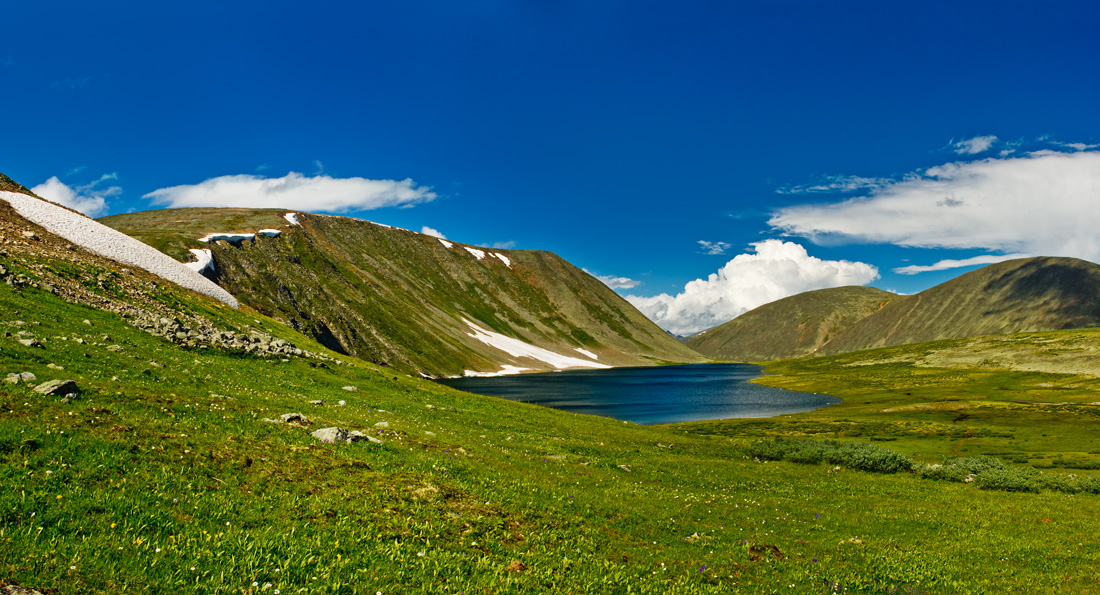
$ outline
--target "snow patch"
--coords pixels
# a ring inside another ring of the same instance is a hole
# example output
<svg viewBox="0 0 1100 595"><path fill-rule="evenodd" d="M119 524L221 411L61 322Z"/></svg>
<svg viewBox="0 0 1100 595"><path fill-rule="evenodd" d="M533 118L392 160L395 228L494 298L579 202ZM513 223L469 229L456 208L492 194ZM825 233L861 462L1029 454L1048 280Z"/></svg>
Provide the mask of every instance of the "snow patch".
<svg viewBox="0 0 1100 595"><path fill-rule="evenodd" d="M531 369L525 368L505 364L499 372L479 372L471 370L464 370L464 377L494 377L518 374Z"/></svg>
<svg viewBox="0 0 1100 595"><path fill-rule="evenodd" d="M237 244L243 241L254 241L256 233L213 233L197 239L198 242L209 243L213 241L225 241L233 244Z"/></svg>
<svg viewBox="0 0 1100 595"><path fill-rule="evenodd" d="M598 359L598 356L592 352L586 350L581 348L576 348L575 350L580 353L584 355L593 359Z"/></svg>
<svg viewBox="0 0 1100 595"><path fill-rule="evenodd" d="M262 229L257 232L257 235L262 235L262 236L274 238L279 236L282 232L281 230L273 229Z"/></svg>
<svg viewBox="0 0 1100 595"><path fill-rule="evenodd" d="M285 213L284 217L290 225L300 226L298 219L298 213Z"/></svg>
<svg viewBox="0 0 1100 595"><path fill-rule="evenodd" d="M374 225L382 227L388 229L393 229L393 226L392 226L385 224L371 221L367 221L373 224Z"/></svg>
<svg viewBox="0 0 1100 595"><path fill-rule="evenodd" d="M503 255L499 253L493 253L493 257L494 256L502 261L509 269L510 267L510 259Z"/></svg>
<svg viewBox="0 0 1100 595"><path fill-rule="evenodd" d="M182 263L188 268L200 274L208 268L213 272L214 268L212 250L208 249L190 249L190 252L197 258L196 262Z"/></svg>
<svg viewBox="0 0 1100 595"><path fill-rule="evenodd" d="M439 239L439 242L449 249L453 247L453 243L443 239Z"/></svg>
<svg viewBox="0 0 1100 595"><path fill-rule="evenodd" d="M50 232L94 253L125 265L138 267L169 281L216 299L234 307L238 307L238 301L225 290L178 261L135 239L82 215L29 195L0 191L0 199L9 203L19 215L41 226Z"/></svg>
<svg viewBox="0 0 1100 595"><path fill-rule="evenodd" d="M514 357L528 357L539 360L560 369L574 367L611 368L607 365L562 355L480 327L467 319L462 320L475 331L470 336L486 344L503 351Z"/></svg>
<svg viewBox="0 0 1100 595"><path fill-rule="evenodd" d="M477 249L468 247L464 247L467 251L473 255L478 261L482 260L485 256L485 252Z"/></svg>

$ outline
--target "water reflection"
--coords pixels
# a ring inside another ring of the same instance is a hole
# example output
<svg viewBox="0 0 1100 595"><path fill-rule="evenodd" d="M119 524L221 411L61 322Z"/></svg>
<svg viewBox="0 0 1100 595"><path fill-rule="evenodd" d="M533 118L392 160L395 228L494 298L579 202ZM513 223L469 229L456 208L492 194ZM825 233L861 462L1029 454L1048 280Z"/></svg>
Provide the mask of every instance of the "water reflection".
<svg viewBox="0 0 1100 595"><path fill-rule="evenodd" d="M716 419L766 417L809 411L841 401L832 396L792 391L753 384L748 381L761 375L761 367L748 364L698 364L658 367L587 370L481 378L440 379L443 384L465 391L535 404L573 412L604 416L646 425Z"/></svg>

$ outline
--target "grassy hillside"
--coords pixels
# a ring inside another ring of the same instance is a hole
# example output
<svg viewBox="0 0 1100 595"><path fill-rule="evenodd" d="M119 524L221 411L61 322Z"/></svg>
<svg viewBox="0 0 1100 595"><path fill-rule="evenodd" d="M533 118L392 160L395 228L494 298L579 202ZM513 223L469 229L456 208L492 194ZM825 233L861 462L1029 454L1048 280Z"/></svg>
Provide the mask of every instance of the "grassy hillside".
<svg viewBox="0 0 1100 595"><path fill-rule="evenodd" d="M310 351L325 352L307 337L256 312L233 310L94 258L38 230L38 240L21 236L30 227L0 208L0 263L11 282L0 283L0 373L34 373L36 380L0 383L0 580L60 593L823 593L1081 593L1095 590L1097 496L1087 493L1009 493L960 482L930 481L908 473L885 475L838 467L754 460L746 446L757 437L797 428L803 420L849 431L852 440L891 435L870 424L913 421L880 411L956 395L971 373L891 363L893 352L789 363L774 380L812 390L828 385L847 399L844 404L807 415L697 427L644 427L472 395L340 356L264 358L237 351L182 347L133 327L134 311L147 310L236 332L267 331ZM1035 400L1084 401L1093 384L1074 375L1001 371L977 380L975 395L1001 385ZM1036 445L1064 455L1093 430L1084 407L1059 406L1029 419L1029 436L1046 427L1053 437ZM928 446L924 461L990 437L984 427L932 419L962 430L911 438ZM321 443L309 433L330 426L359 430L382 443ZM57 378L74 380L80 389L74 399L39 394L30 386ZM263 421L292 411L311 419L307 428Z"/></svg>
<svg viewBox="0 0 1100 595"><path fill-rule="evenodd" d="M829 355L890 346L983 335L1080 328L1100 327L1100 265L1072 258L1041 257L1007 261L975 270L912 296L899 296L868 287L851 287L808 292L766 304L724 324L692 337L685 344L711 358L739 361L761 361L814 355Z"/></svg>
<svg viewBox="0 0 1100 595"><path fill-rule="evenodd" d="M1013 260L987 266L965 274L915 295L893 301L874 314L852 325L821 349L823 353L833 354L877 347L981 335L1094 327L1100 326L1100 265L1077 259L1043 257Z"/></svg>
<svg viewBox="0 0 1100 595"><path fill-rule="evenodd" d="M457 242L448 247L433 237L350 218L299 214L300 226L289 226L282 216L288 211L231 209L174 209L107 217L102 222L181 258L188 248L208 246L193 240L210 232L253 231L267 226L284 230L279 238L258 237L254 242L212 245L216 268L215 280L246 304L267 315L283 320L334 350L410 372L437 375L461 375L464 370L495 371L505 364L534 369L550 369L548 364L529 358L514 357L473 338L464 318L485 328L570 357L581 357L579 348L597 355L599 364L640 365L705 361L703 357L674 340L598 280L549 252L517 250L484 250L481 260Z"/></svg>
<svg viewBox="0 0 1100 595"><path fill-rule="evenodd" d="M807 292L766 304L717 327L698 334L686 341L688 346L711 358L730 361L758 361L791 358L815 353L854 323L879 310L900 296L871 287L842 287Z"/></svg>

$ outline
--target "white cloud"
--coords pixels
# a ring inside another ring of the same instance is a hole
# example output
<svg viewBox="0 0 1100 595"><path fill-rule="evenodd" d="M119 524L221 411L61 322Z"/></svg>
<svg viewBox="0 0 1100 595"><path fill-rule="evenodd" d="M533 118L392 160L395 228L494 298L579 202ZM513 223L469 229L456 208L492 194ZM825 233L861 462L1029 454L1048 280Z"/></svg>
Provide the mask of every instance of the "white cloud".
<svg viewBox="0 0 1100 595"><path fill-rule="evenodd" d="M1053 141L1053 144L1059 146L1073 149L1076 151L1083 151L1100 147L1100 144L1071 143L1065 143Z"/></svg>
<svg viewBox="0 0 1100 595"><path fill-rule="evenodd" d="M990 149L997 140L996 136L991 135L987 136L980 136L969 139L949 143L955 153L966 155L972 155L984 152Z"/></svg>
<svg viewBox="0 0 1100 595"><path fill-rule="evenodd" d="M815 242L852 241L932 248L978 249L1007 253L1076 257L1100 262L1100 151L1059 152L1039 151L1014 158L990 158L969 162L950 163L914 173L863 196L836 203L801 205L777 210L768 223L790 235L808 238Z"/></svg>
<svg viewBox="0 0 1100 595"><path fill-rule="evenodd" d="M31 188L32 192L45 199L80 212L90 217L96 217L107 213L108 209L105 199L122 194L122 187L115 185L104 185L119 178L116 173L104 175L92 182L84 185L70 186L62 182L54 175L45 182Z"/></svg>
<svg viewBox="0 0 1100 595"><path fill-rule="evenodd" d="M216 177L194 185L183 185L158 189L143 196L155 204L173 207L220 207L285 208L306 211L340 212L412 205L433 200L437 195L427 187L419 186L412 180L374 180L356 177L348 178L335 178L325 175L306 176L294 171L280 178L268 178L247 174Z"/></svg>
<svg viewBox="0 0 1100 595"><path fill-rule="evenodd" d="M704 254L713 255L722 255L732 246L728 243L724 242L712 242L701 240L697 242L702 248Z"/></svg>
<svg viewBox="0 0 1100 595"><path fill-rule="evenodd" d="M664 293L653 297L624 296L637 308L664 329L678 335L692 334L721 324L761 305L805 291L850 285L863 285L879 277L875 266L859 262L822 260L808 255L804 247L795 243L771 239L752 244L755 253L740 254L705 279L697 279L686 284L683 291L674 297Z"/></svg>
<svg viewBox="0 0 1100 595"><path fill-rule="evenodd" d="M507 241L488 243L479 244L480 247L494 249L511 249L516 246L516 242L512 240Z"/></svg>
<svg viewBox="0 0 1100 595"><path fill-rule="evenodd" d="M610 275L604 275L595 277L612 289L631 289L641 284L641 281L635 280L629 278Z"/></svg>
<svg viewBox="0 0 1100 595"><path fill-rule="evenodd" d="M911 265L893 269L893 272L905 275L913 275L926 272L947 270L957 268L1003 262L1008 260L1027 257L1030 255L1024 254L1010 254L1006 255L982 255L970 258L958 260L946 259L941 260L931 265Z"/></svg>
<svg viewBox="0 0 1100 595"><path fill-rule="evenodd" d="M427 226L423 226L420 232L422 234L434 237L441 239L446 239L446 236L437 230Z"/></svg>

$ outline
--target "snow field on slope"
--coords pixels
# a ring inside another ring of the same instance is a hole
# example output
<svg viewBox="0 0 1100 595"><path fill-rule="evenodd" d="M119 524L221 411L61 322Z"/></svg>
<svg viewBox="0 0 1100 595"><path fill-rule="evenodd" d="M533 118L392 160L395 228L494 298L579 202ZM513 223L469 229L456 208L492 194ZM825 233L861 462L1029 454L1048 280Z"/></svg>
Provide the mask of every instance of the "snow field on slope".
<svg viewBox="0 0 1100 595"><path fill-rule="evenodd" d="M197 262L183 263L184 266L196 272L201 273L208 268L214 270L212 250L208 249L190 249L190 252L196 257Z"/></svg>
<svg viewBox="0 0 1100 595"><path fill-rule="evenodd" d="M239 302L225 290L183 264L139 241L89 218L40 199L28 195L8 192L0 192L0 198L11 205L19 215L43 227L51 233L94 253L123 264L140 268L183 287L211 297L237 308Z"/></svg>
<svg viewBox="0 0 1100 595"><path fill-rule="evenodd" d="M605 368L610 368L610 366L559 354L492 331L487 330L464 318L464 322L473 329L475 333L469 333L468 335L486 344L505 352L514 357L529 357L549 364L559 369L574 367Z"/></svg>
<svg viewBox="0 0 1100 595"><path fill-rule="evenodd" d="M464 377L495 377L518 374L531 369L505 364L499 372L479 372L471 370L464 370Z"/></svg>

